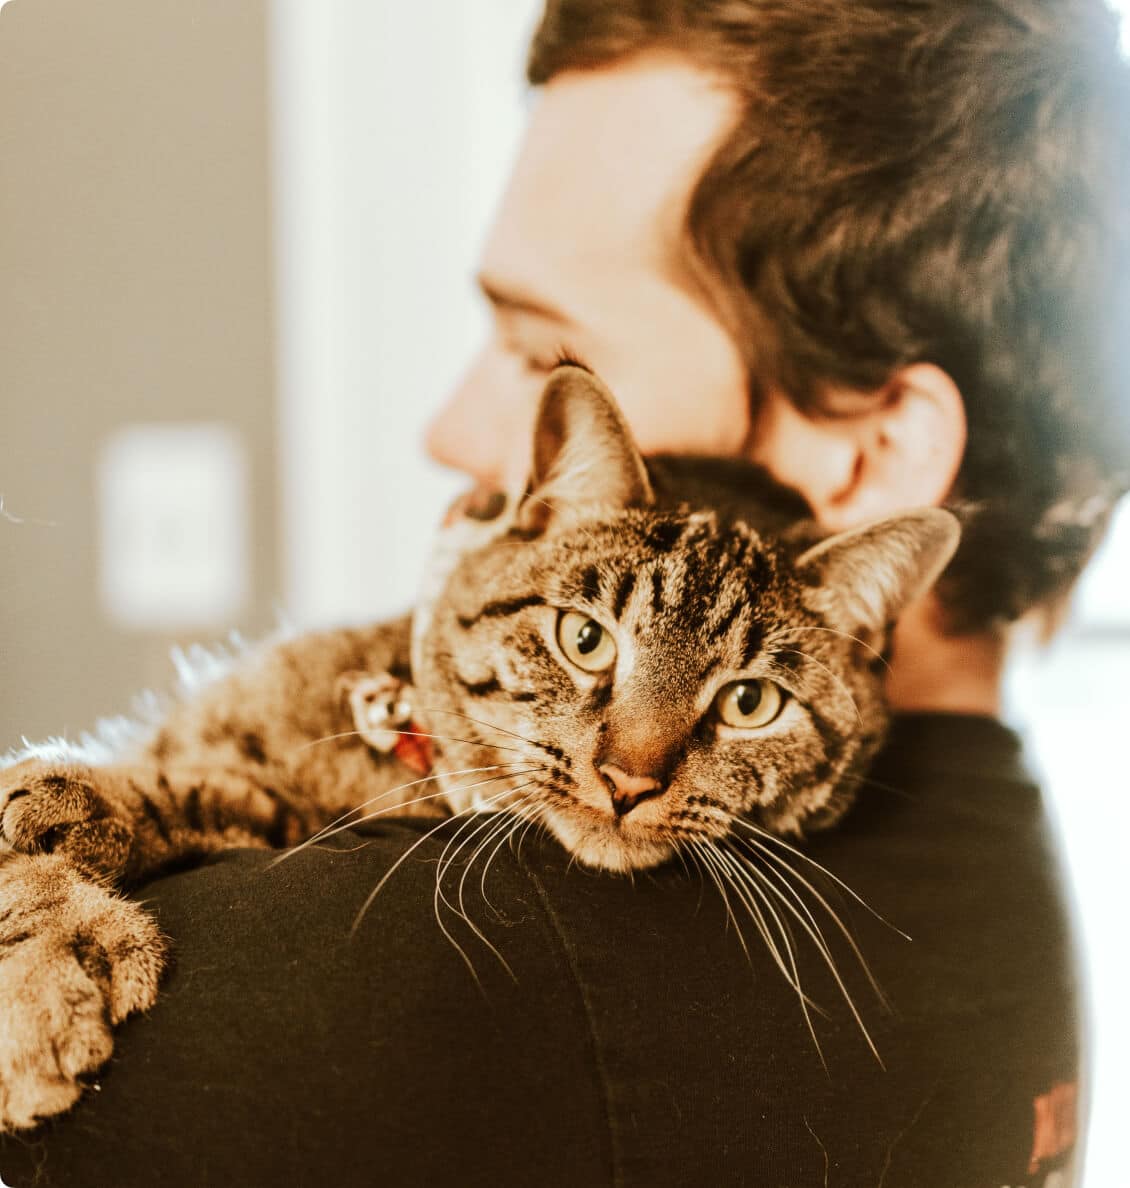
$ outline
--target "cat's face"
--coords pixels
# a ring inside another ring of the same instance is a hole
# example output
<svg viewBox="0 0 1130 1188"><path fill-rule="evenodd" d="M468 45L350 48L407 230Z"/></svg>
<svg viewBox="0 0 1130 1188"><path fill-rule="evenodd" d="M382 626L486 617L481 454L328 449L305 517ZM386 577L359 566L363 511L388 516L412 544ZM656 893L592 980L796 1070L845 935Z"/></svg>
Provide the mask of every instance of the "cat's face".
<svg viewBox="0 0 1130 1188"><path fill-rule="evenodd" d="M591 378L574 370L547 395L538 429L552 440L535 461L534 492L493 538L460 557L418 643L415 679L431 730L464 741L442 743L447 798L457 810L473 802L520 809L543 823L585 864L617 870L652 867L696 839L722 837L738 815L779 833L830 823L843 812L885 726L878 652L894 603L919 583L894 570L935 571L953 539L949 524L930 518L845 545L823 544L796 558L740 521L725 521L715 512L658 510L652 503L646 476L612 407ZM858 589L832 592L850 573Z"/></svg>

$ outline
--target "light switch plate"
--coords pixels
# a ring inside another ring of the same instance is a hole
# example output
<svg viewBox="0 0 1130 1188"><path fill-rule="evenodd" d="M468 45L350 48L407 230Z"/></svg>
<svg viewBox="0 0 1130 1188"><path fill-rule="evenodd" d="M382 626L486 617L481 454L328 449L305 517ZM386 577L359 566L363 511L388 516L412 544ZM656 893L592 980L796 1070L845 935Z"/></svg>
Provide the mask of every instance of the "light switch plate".
<svg viewBox="0 0 1130 1188"><path fill-rule="evenodd" d="M169 631L232 627L245 606L248 590L248 489L246 453L239 436L222 423L193 424L134 424L121 427L102 442L97 465L100 534L99 581L101 602L108 617L120 625L135 629Z"/></svg>

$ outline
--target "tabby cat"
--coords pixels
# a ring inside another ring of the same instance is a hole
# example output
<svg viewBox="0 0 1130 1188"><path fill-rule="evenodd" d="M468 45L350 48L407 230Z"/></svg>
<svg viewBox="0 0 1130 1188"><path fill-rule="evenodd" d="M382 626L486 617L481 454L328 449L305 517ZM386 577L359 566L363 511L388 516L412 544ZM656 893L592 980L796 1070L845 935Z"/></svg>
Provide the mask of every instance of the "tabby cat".
<svg viewBox="0 0 1130 1188"><path fill-rule="evenodd" d="M781 529L801 511L797 503L766 507L764 477L739 464L660 460L646 468L609 393L584 369L565 365L551 375L537 415L528 493L491 519L472 508L443 534L443 559L413 620L285 639L247 652L140 736L91 755L57 744L10 757L0 779L0 1093L0 1129L18 1129L69 1107L111 1050L110 1025L154 1001L166 944L142 908L117 894L165 868L231 845L293 846L357 806L434 815L504 809L547 828L582 863L616 872L650 867L678 854L701 853L740 823L781 836L829 826L840 817L885 728L880 666L890 623L905 604L932 583L956 546L954 517L926 509L822 541L802 525L765 538L750 523Z"/></svg>

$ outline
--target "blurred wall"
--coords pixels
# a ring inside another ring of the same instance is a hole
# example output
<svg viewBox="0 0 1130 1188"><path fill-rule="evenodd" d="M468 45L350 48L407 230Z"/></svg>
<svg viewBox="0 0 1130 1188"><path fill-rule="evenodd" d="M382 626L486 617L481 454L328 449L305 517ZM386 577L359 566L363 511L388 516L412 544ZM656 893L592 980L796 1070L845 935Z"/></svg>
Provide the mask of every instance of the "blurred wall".
<svg viewBox="0 0 1130 1188"><path fill-rule="evenodd" d="M389 615L411 605L434 526L462 480L443 474L420 455L420 436L486 332L486 316L472 281L478 253L522 128L528 99L523 70L525 50L541 0L412 0L276 0L271 9L279 287L281 452L286 543L286 606L300 624Z"/></svg>
<svg viewBox="0 0 1130 1188"><path fill-rule="evenodd" d="M26 735L81 731L100 713L126 708L137 688L168 683L170 642L268 628L280 607L299 624L393 612L409 603L432 523L456 484L420 459L417 438L486 327L471 286L475 257L523 118L521 59L538 0L194 0L0 0L0 594L0 751ZM1130 822L1122 742L1130 707L1126 691L1130 507L1080 597L1081 614L1040 667L1028 656L1012 672L1009 697L1047 771L1065 835L1095 975L1099 1078L1088 1185L1108 1188L1124 1163L1125 1067L1130 1055L1130 969L1124 944L1122 853ZM204 422L229 427L245 453L248 472L247 595L236 612L180 631L116 623L99 599L100 516L97 460L102 442L122 426Z"/></svg>
<svg viewBox="0 0 1130 1188"><path fill-rule="evenodd" d="M265 0L15 0L0 9L0 489L6 514L0 520L0 752L20 737L85 729L97 714L124 710L139 686L169 683L168 649L177 625L155 630L113 622L98 600L99 513L96 475L99 447L114 430L131 423L219 423L230 427L247 458L247 592L232 623L193 624L189 639L238 625L254 632L271 622L279 586L276 499L266 21Z"/></svg>

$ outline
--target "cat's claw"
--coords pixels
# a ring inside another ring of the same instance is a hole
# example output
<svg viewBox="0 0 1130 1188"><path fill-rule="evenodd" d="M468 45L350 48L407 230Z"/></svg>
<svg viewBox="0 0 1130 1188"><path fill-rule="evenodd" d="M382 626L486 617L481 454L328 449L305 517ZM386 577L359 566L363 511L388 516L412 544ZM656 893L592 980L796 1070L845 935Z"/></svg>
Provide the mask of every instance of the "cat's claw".
<svg viewBox="0 0 1130 1188"><path fill-rule="evenodd" d="M112 1050L111 1027L133 1012L152 1006L168 948L153 920L138 906L85 879L60 855L0 854L0 1000L5 1006L0 1036L0 1131L22 1130L71 1107L83 1092L86 1080L107 1062Z"/></svg>
<svg viewBox="0 0 1130 1188"><path fill-rule="evenodd" d="M95 787L92 770L80 765L47 763L33 758L0 771L0 841L3 847L27 854L56 853L66 856L79 869L102 878L116 879L126 869L135 837L131 825L122 819Z"/></svg>

